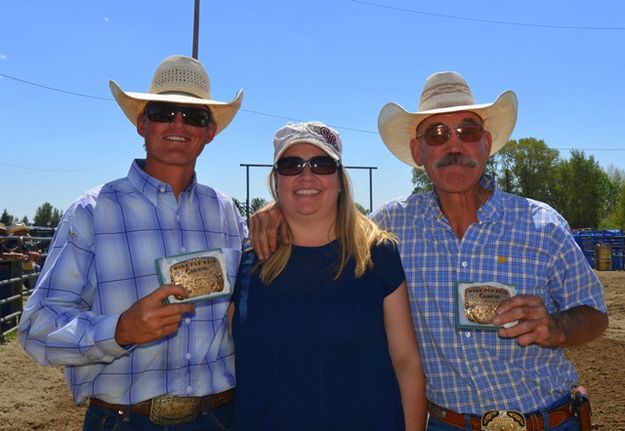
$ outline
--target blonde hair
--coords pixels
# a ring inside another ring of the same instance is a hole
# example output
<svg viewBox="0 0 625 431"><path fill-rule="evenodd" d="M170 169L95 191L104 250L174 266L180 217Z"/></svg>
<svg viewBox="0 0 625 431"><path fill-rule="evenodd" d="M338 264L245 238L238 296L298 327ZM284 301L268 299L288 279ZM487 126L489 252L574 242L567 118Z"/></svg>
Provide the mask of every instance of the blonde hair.
<svg viewBox="0 0 625 431"><path fill-rule="evenodd" d="M365 271L373 266L373 262L371 258L371 247L387 240L397 242L396 237L392 234L380 228L357 209L352 196L350 179L342 165L338 170L340 189L337 205L336 233L339 244L341 256L337 268L334 280L338 279L351 257L355 258L355 264L354 274L356 278L361 277ZM273 255L264 262L259 262L255 269L260 269L260 280L267 285L277 278L286 266L290 258L292 247L292 236L289 228L290 244L281 244ZM274 200L279 203L279 199L277 191L277 173L274 169L269 175L269 184Z"/></svg>

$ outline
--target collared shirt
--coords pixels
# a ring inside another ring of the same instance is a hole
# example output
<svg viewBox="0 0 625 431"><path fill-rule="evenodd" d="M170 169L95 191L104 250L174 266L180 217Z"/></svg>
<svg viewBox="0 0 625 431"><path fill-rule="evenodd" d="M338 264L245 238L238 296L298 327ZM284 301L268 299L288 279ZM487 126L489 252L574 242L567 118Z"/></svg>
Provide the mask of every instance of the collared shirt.
<svg viewBox="0 0 625 431"><path fill-rule="evenodd" d="M493 331L456 328L455 314L457 282L495 282L514 286L519 294L537 295L542 298L549 314L585 304L606 313L602 287L573 238L567 223L558 213L546 204L503 192L496 186L492 178L485 175L480 182L483 187L494 191L493 196L478 210L478 221L467 229L462 240L458 239L441 210L435 192L409 196L388 203L371 215L375 221L398 236L400 253L407 279L411 310L417 333L427 382L427 396L431 402L457 412L478 415L489 409L512 409L531 412L549 405L563 396L579 381L576 369L566 360L563 348L546 348L535 345L520 348L515 338L503 339Z"/></svg>
<svg viewBox="0 0 625 431"><path fill-rule="evenodd" d="M95 397L110 403L132 404L163 394L183 396L201 396L226 390L234 386L233 344L225 316L229 301L228 297L197 303L194 313L185 315L176 333L150 343L123 348L115 342L115 328L120 315L137 301L154 291L160 284L155 270L155 260L160 257L218 248L223 248L230 283L234 285L241 253L242 240L247 237L247 228L231 199L212 188L194 182L176 199L171 187L143 172L144 161L136 159L126 177L87 192L68 209L59 225L35 291L26 304L19 328L20 340L29 354L42 364L65 365L65 373L75 401L81 405L88 397Z"/></svg>

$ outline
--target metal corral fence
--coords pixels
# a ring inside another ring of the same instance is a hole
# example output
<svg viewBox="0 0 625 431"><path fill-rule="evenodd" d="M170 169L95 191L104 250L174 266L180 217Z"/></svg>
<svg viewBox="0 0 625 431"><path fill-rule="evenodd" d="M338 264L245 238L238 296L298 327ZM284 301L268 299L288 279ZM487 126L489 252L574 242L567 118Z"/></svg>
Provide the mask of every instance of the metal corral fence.
<svg viewBox="0 0 625 431"><path fill-rule="evenodd" d="M580 229L574 229L573 233L576 241L582 250L587 260L592 267L598 270L625 270L625 238L623 230L602 230Z"/></svg>
<svg viewBox="0 0 625 431"><path fill-rule="evenodd" d="M22 310L22 306L24 299L28 297L32 291L36 282L39 272L29 274L24 274L20 276L4 280L0 280L0 331L0 342L3 342L6 336L17 329ZM21 262L9 262L16 265L11 265L21 269ZM29 288L25 282L30 281ZM0 260L0 264L4 263Z"/></svg>
<svg viewBox="0 0 625 431"><path fill-rule="evenodd" d="M0 342L3 342L7 335L17 330L18 323L22 312L24 300L32 293L42 266L47 256L47 252L53 231L51 228L39 228L31 230L47 236L14 236L0 237L0 249L2 253L0 260ZM36 262L26 265L27 260L15 257L20 254L27 255L33 252L39 253L39 257Z"/></svg>

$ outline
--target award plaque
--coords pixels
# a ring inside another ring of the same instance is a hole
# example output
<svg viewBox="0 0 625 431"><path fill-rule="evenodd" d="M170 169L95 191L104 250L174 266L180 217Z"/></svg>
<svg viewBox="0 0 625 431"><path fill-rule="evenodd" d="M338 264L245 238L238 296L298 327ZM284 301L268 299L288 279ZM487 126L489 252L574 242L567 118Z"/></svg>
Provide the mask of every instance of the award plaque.
<svg viewBox="0 0 625 431"><path fill-rule="evenodd" d="M457 326L463 328L473 328L497 330L502 327L492 324L492 320L495 316L497 307L502 303L516 294L516 289L512 286L494 282L481 283L477 282L473 283L458 283L456 294L456 318ZM512 322L504 326L510 326L516 322Z"/></svg>
<svg viewBox="0 0 625 431"><path fill-rule="evenodd" d="M157 259L155 263L160 282L164 284L173 284L182 286L189 294L188 298L180 299L170 295L168 302L193 302L231 294L231 287L228 277L225 259L221 250L214 250L191 253Z"/></svg>

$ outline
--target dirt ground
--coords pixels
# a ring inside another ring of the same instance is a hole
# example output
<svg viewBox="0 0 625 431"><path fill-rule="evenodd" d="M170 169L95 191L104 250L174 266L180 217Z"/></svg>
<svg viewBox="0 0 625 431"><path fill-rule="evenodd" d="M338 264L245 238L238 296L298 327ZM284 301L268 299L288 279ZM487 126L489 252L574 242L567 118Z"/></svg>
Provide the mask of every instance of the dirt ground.
<svg viewBox="0 0 625 431"><path fill-rule="evenodd" d="M81 430L84 407L74 406L60 368L40 366L26 356L18 342L14 340L0 346L0 430L15 430L68 431ZM610 327L602 338L586 346L569 350L568 356L576 364L581 376L581 383L587 387L592 398L593 410L593 429L605 431L625 431L625 372L621 367L625 358L625 271L620 271L597 272L603 283L610 316Z"/></svg>

